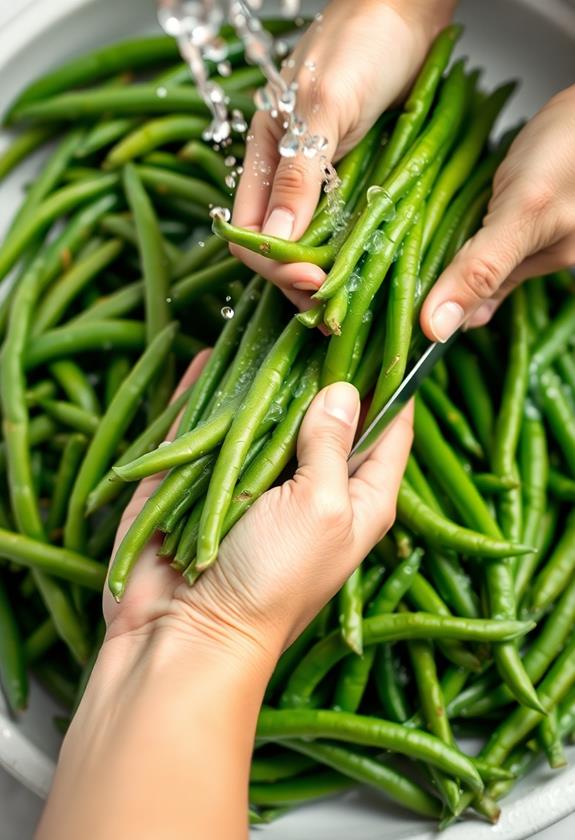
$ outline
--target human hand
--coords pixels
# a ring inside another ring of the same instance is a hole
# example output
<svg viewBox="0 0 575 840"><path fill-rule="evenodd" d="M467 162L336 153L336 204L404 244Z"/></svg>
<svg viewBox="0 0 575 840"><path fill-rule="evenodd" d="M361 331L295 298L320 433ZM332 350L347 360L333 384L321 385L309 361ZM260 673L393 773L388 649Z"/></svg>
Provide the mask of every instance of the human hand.
<svg viewBox="0 0 575 840"><path fill-rule="evenodd" d="M400 416L371 455L352 478L348 478L347 461L359 415L359 395L353 386L340 382L319 392L303 421L298 444L298 468L294 478L264 494L223 541L217 563L201 576L192 588L163 560L157 558L158 540L152 540L134 569L125 597L119 605L105 591L104 610L108 626L107 639L136 634L140 639L152 635L157 628L209 645L214 640L219 648L228 646L272 663L336 591L393 523L396 497L411 441L411 416ZM155 477L143 481L125 513L118 532L117 545L159 480ZM199 372L203 359L196 360L181 385L186 388Z"/></svg>
<svg viewBox="0 0 575 840"><path fill-rule="evenodd" d="M431 40L449 20L455 0L364 0L351 4L345 0L331 0L321 18L312 24L281 73L289 83L297 82L297 114L307 123L310 133L325 137L328 142L323 154L328 161L337 161L358 143L383 111L406 94L427 52ZM319 158L306 159L301 153L294 158L279 158L278 142L284 131L280 120L273 119L269 113L257 112L250 128L243 173L234 203L233 224L287 239L297 240L307 228L317 204L322 181ZM235 245L230 250L256 271L282 288L291 301L301 308L308 308L310 293L318 289L325 277L323 269L308 263L280 264Z"/></svg>
<svg viewBox="0 0 575 840"><path fill-rule="evenodd" d="M529 277L549 273L575 264L575 84L553 97L527 124L517 136L495 176L491 201L482 228L464 245L429 293L421 312L421 327L429 338L444 341L464 322L473 327L485 325L501 303L515 287Z"/></svg>

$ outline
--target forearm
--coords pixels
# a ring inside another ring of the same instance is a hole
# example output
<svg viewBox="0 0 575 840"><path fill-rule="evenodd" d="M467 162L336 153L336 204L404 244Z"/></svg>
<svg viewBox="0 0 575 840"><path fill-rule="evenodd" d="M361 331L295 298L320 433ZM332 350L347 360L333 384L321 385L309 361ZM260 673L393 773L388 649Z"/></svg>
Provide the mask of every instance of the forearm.
<svg viewBox="0 0 575 840"><path fill-rule="evenodd" d="M84 835L92 840L127 837L172 839L209 837L213 840L233 840L247 837L247 795L250 758L258 712L271 666L270 662L242 661L241 655L215 654L212 647L154 637L135 653L130 639L113 640L104 647L83 700L64 743L53 788L38 834L39 840L76 840Z"/></svg>

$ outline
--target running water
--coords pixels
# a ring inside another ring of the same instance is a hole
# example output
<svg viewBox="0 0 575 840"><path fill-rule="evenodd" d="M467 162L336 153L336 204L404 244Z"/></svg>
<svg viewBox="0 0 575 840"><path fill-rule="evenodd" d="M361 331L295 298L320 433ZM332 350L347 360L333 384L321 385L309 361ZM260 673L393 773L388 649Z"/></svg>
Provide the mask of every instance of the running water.
<svg viewBox="0 0 575 840"><path fill-rule="evenodd" d="M228 111L229 99L221 85L209 78L207 62L213 61L221 77L229 76L232 67L227 58L226 42L218 35L226 17L243 43L247 61L259 67L267 81L267 85L256 92L254 100L257 109L268 112L275 119L279 119L285 132L279 141L278 150L282 157L291 158L300 153L307 159L314 159L319 153L328 211L336 231L345 223L344 204L339 191L340 181L334 168L322 154L328 144L326 137L311 134L305 121L298 117L296 110L297 83L288 84L276 67L275 60L286 54L288 48L285 41L276 41L264 28L254 12L262 7L262 0L162 0L158 0L158 19L165 32L176 39L183 59L188 65L197 87L212 116L211 124L204 134L204 139L222 147L231 142L230 133L246 134L248 126L243 114L239 110ZM300 0L282 0L282 10L285 16L294 18L296 25L304 23L297 16L300 10ZM241 170L240 166L225 177L228 189L234 189ZM311 74L313 84L316 67L314 62L308 60L304 65ZM168 91L158 89L158 96L167 95ZM319 14L315 21L322 20ZM290 59L283 63L289 66Z"/></svg>

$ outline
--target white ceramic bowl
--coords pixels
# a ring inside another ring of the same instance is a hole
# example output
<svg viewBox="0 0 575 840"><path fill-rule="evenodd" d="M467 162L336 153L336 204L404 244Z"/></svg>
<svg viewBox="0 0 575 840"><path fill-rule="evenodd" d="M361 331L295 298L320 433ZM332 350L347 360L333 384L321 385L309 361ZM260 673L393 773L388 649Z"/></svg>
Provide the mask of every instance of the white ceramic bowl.
<svg viewBox="0 0 575 840"><path fill-rule="evenodd" d="M485 68L484 81L488 87L508 78L521 78L522 84L501 122L502 128L532 114L551 94L575 81L575 6L566 0L462 0L457 17L468 25L458 51ZM0 0L0 112L23 85L59 62L99 44L155 28L153 0L131 0L122 4L114 0L21 0L20 4ZM262 831L267 840L370 840L410 838L414 840L429 840L435 835L434 828L389 804L374 793L359 791L300 809ZM505 804L501 820L495 828L473 821L454 826L443 835L448 840L519 840L563 818L575 808L575 768L552 774L543 767L520 783ZM0 697L0 763L32 790L43 796L47 792L59 741L52 723L55 705L35 687L29 712L16 724L5 718ZM0 230L7 221L32 170L19 171L0 190ZM303 2L304 12L316 11L320 4ZM0 133L0 148L8 139ZM273 11L273 3L267 1L266 10ZM570 749L570 758L575 761L575 749Z"/></svg>

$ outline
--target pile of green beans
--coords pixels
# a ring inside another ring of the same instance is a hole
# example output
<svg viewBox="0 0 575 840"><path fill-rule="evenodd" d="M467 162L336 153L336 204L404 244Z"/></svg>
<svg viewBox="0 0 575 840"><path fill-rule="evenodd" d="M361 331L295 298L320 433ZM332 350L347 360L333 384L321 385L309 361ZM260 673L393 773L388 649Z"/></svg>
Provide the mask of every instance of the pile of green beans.
<svg viewBox="0 0 575 840"><path fill-rule="evenodd" d="M492 147L488 135L513 86L505 85L488 95L478 88L478 74L449 62L459 27L440 32L402 109L384 116L339 165L339 202L323 198L305 236L294 243L235 228L224 211L232 202L227 157L243 160L243 139L216 150L201 140L207 114L169 39L147 38L105 47L60 67L24 90L4 117L15 139L0 157L0 181L43 144L53 144L0 245L0 280L6 281L0 311L0 403L0 686L14 715L26 709L30 672L72 714L103 638L100 596L117 524L139 478L167 473L123 539L110 569L109 588L121 600L141 551L155 532L165 535L159 554L191 584L217 560L220 541L256 500L294 466L296 439L306 409L323 384L346 379L371 399L368 422L398 386L422 344L417 318L422 299L449 260L478 226L490 193L491 180L512 135ZM293 806L365 783L416 814L446 824L468 812L496 821L498 801L541 754L554 769L565 764L563 743L575 730L575 518L568 508L575 497L575 393L573 278L562 274L533 280L513 294L488 328L461 337L423 386L416 400L414 449L399 493L396 525L280 659L266 693L257 732L250 783L250 820L263 824ZM230 256L223 238L280 261L312 261L329 271L313 309L297 316L279 292ZM244 65L240 48L230 39L233 73L225 80L231 103L249 114L258 72ZM168 402L174 384L195 355L206 345L213 348L195 385ZM483 742L479 755L469 754L457 738L471 728ZM175 422L176 438L163 441Z"/></svg>

